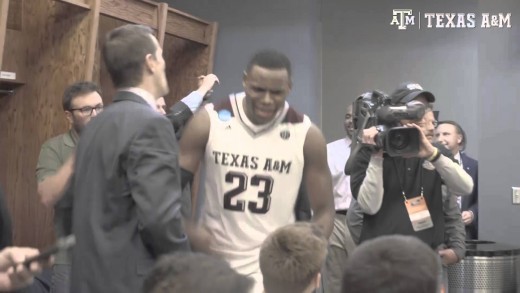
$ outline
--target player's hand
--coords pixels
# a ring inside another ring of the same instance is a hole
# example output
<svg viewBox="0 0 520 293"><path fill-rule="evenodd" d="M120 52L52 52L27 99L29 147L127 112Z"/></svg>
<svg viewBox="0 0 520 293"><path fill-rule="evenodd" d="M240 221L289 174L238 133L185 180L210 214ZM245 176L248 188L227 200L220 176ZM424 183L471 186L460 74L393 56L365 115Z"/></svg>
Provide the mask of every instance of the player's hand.
<svg viewBox="0 0 520 293"><path fill-rule="evenodd" d="M453 249L449 248L447 249L443 249L438 251L438 253L441 258L443 264L446 265L450 265L459 262L459 258L458 257L455 253Z"/></svg>
<svg viewBox="0 0 520 293"><path fill-rule="evenodd" d="M464 211L461 213L462 219L465 225L468 225L472 223L474 219L474 216L472 211Z"/></svg>
<svg viewBox="0 0 520 293"><path fill-rule="evenodd" d="M193 251L202 252L210 254L214 254L211 248L212 244L214 241L214 237L206 227L189 222L189 223L185 224L185 230L189 240L191 247Z"/></svg>

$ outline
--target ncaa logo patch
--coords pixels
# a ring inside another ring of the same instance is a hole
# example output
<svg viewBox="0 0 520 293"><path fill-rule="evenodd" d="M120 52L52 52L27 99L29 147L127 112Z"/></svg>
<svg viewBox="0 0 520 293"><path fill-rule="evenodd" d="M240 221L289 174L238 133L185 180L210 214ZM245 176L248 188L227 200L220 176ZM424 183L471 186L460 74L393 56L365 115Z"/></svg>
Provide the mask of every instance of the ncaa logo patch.
<svg viewBox="0 0 520 293"><path fill-rule="evenodd" d="M225 109L218 111L218 117L221 121L225 122L230 120L232 116L230 111L226 109Z"/></svg>
<svg viewBox="0 0 520 293"><path fill-rule="evenodd" d="M282 130L280 133L280 137L285 140L289 139L290 137L290 132L287 130Z"/></svg>

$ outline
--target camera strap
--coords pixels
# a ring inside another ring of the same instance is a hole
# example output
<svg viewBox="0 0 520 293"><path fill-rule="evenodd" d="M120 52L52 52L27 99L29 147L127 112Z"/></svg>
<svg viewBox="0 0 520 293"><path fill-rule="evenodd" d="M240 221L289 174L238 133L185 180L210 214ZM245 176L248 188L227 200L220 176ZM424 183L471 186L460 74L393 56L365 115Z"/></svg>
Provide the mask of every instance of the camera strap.
<svg viewBox="0 0 520 293"><path fill-rule="evenodd" d="M401 179L395 160L392 159L395 170L401 189L402 195L404 199L404 203L410 219L413 228L416 232L424 230L433 227L433 223L424 197L423 182L423 171L422 164L419 162L420 178L421 192L420 196L415 197L411 198L407 198L405 192L404 183Z"/></svg>

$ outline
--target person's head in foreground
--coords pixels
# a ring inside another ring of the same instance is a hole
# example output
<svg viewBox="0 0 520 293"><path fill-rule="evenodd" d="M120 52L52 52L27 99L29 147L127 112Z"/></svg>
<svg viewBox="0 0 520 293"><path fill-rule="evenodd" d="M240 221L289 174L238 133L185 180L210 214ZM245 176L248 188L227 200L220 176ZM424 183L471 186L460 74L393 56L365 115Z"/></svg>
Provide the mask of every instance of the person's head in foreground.
<svg viewBox="0 0 520 293"><path fill-rule="evenodd" d="M217 293L249 293L253 284L253 280L234 271L226 261L217 257L200 253L182 252L172 254L161 257L143 283L143 293L204 293L208 292Z"/></svg>
<svg viewBox="0 0 520 293"><path fill-rule="evenodd" d="M313 224L305 222L300 222L282 227L276 230L267 237L262 246L259 259L261 272L263 276L264 291L267 293L295 293L312 292L319 286L321 276L320 272L326 258L328 242L324 237L318 227Z"/></svg>
<svg viewBox="0 0 520 293"><path fill-rule="evenodd" d="M376 238L365 242L355 249L346 264L343 279L342 293L358 293L436 293L440 282L440 265L439 256L428 246L416 237L397 235L390 235Z"/></svg>

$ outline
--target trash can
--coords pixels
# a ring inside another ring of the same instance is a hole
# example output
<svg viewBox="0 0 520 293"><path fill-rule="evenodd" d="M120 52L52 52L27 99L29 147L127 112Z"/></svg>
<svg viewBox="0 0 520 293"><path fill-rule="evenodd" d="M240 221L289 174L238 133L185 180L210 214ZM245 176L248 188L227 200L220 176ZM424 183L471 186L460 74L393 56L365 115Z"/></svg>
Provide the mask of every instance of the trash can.
<svg viewBox="0 0 520 293"><path fill-rule="evenodd" d="M520 247L511 246L490 241L474 240L467 240L466 245L467 249L465 259L459 263L448 267L449 293L461 292L498 292L502 293L511 292L520 292Z"/></svg>

